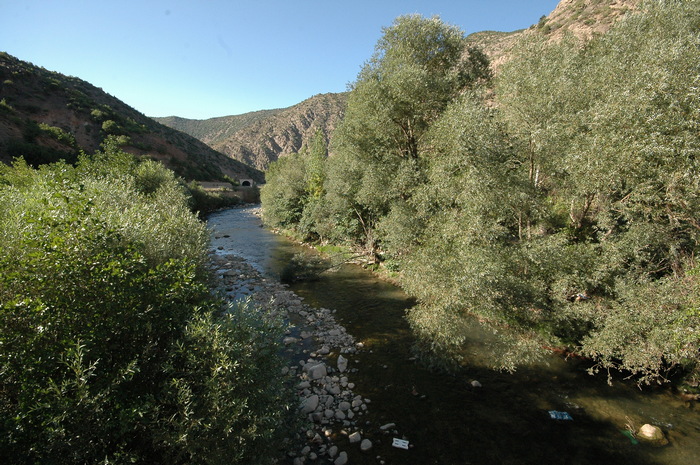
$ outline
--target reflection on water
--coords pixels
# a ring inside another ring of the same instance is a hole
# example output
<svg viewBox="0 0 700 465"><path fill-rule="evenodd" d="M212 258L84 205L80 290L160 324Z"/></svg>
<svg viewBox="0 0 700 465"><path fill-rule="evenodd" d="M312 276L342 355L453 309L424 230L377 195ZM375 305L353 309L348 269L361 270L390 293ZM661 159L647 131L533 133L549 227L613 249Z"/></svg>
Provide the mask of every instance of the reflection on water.
<svg viewBox="0 0 700 465"><path fill-rule="evenodd" d="M400 289L378 279L358 266L345 265L332 272L323 273L318 281L297 283L290 287L311 305L336 309L336 317L367 349L350 357L350 366L360 368L353 376L356 392L372 400L367 424L362 425L362 435L371 439L375 447L364 455L356 445L344 445L341 437L338 441L349 454L351 464L376 464L378 455L389 464L664 464L682 465L700 464L700 418L694 405L690 405L663 389L641 391L633 385L618 381L609 387L605 378L586 375L584 361L565 362L554 356L545 363L525 368L512 375L489 370L486 361L478 356L457 375L434 373L416 363L411 354L412 338L403 314L412 302ZM261 228L260 221L250 208L216 213L209 218L214 248L222 247L247 259L263 273L275 277L291 257L301 251L311 252ZM622 432L628 423L638 426L644 423L656 424L666 432L672 444L658 449L632 442ZM413 445L408 451L391 447L391 437L379 432L379 425L395 422L399 433ZM574 421L557 421L549 419L548 410L568 411ZM478 347L488 335L475 329L473 347ZM483 387L472 387L472 380L478 380Z"/></svg>

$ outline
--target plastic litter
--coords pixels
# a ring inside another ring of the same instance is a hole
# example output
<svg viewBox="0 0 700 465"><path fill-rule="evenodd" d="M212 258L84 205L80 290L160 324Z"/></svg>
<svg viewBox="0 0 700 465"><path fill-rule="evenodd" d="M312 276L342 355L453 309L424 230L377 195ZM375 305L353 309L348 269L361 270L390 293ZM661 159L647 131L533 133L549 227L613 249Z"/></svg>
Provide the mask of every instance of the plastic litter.
<svg viewBox="0 0 700 465"><path fill-rule="evenodd" d="M552 411L548 411L549 414L551 419L556 420L567 420L572 421L573 419L569 413L567 412L551 410Z"/></svg>
<svg viewBox="0 0 700 465"><path fill-rule="evenodd" d="M636 439L631 431L624 429L626 430L621 430L621 433L625 436L629 438L630 442L634 445L640 444L638 443L640 442Z"/></svg>
<svg viewBox="0 0 700 465"><path fill-rule="evenodd" d="M396 438L393 438L392 446L397 448L408 449L409 447L409 441Z"/></svg>

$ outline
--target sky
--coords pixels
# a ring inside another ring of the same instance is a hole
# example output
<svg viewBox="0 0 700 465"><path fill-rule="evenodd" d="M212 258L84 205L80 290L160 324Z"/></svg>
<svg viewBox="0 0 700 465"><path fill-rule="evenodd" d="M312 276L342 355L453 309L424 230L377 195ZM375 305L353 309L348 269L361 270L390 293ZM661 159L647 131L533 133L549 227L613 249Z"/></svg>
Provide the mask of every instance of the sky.
<svg viewBox="0 0 700 465"><path fill-rule="evenodd" d="M175 116L200 119L292 106L316 94L345 91L356 78L362 66L371 56L377 41L398 16L417 13L427 17L438 15L444 22L457 26L467 34L487 30L508 32L529 27L556 7L558 0L246 0L0 0L0 50L41 67L87 81L151 117Z"/></svg>

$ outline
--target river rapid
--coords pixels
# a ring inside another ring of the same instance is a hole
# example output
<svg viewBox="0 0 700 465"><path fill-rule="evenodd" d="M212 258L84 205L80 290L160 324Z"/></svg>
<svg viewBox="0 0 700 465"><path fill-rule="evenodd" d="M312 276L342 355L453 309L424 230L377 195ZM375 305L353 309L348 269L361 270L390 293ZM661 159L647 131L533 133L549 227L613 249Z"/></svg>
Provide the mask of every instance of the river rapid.
<svg viewBox="0 0 700 465"><path fill-rule="evenodd" d="M665 387L639 389L635 384L616 378L608 385L606 376L589 376L585 361L563 359L555 355L538 364L521 368L514 375L491 370L484 348L490 337L475 324L467 363L458 374L445 374L428 370L415 359L411 350L413 340L403 314L414 302L400 290L357 265L345 265L320 275L320 280L295 283L287 288L313 308L333 310L332 317L342 327L359 350L346 353L353 398L368 401L351 427L336 426L328 435L346 455L349 464L632 464L700 465L700 418L696 402L685 400ZM220 256L232 255L240 258L268 280L275 281L293 256L300 254L315 254L312 250L297 245L263 228L256 208L249 207L218 212L208 216L213 251ZM636 442L626 432L629 426L636 428L647 423L660 426L669 442L661 448ZM332 463L339 457L292 455L288 463ZM325 343L308 336L299 342L304 344L302 360ZM364 451L348 435L354 431L371 441L371 449ZM553 420L549 411L567 412L572 420ZM409 442L407 449L393 446L394 438ZM331 351L327 365L334 368L338 354ZM247 292L257 292L254 285Z"/></svg>

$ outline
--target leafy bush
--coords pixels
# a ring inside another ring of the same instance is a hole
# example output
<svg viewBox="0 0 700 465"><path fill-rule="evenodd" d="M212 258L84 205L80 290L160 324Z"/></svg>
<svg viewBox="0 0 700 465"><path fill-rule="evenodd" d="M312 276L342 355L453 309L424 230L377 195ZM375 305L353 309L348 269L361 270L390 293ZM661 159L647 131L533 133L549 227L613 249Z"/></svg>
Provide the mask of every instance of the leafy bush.
<svg viewBox="0 0 700 465"><path fill-rule="evenodd" d="M153 161L139 162L108 141L103 152L81 159L76 168L61 162L34 170L22 161L0 169L0 459L4 463L228 463L258 463L275 451L274 446L287 410L284 385L277 355L281 323L251 310L237 307L224 312L220 302L213 298L208 286L206 227L188 210L188 194L172 173Z"/></svg>

